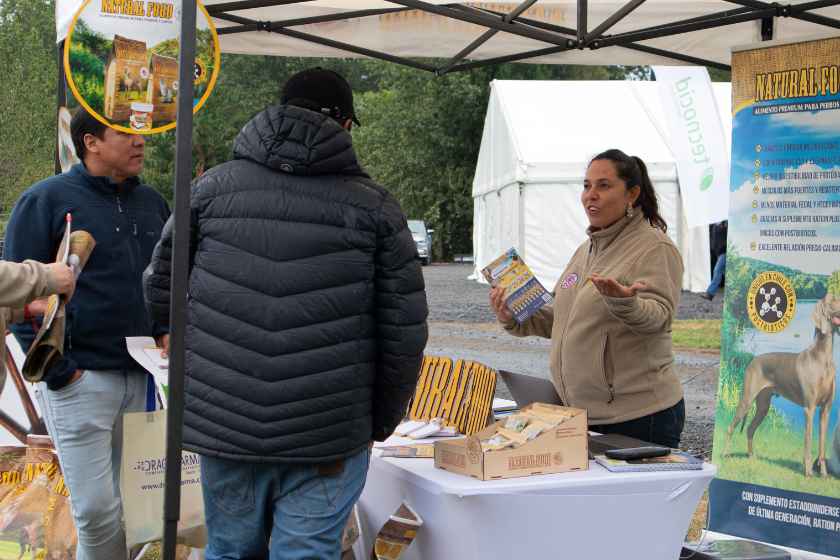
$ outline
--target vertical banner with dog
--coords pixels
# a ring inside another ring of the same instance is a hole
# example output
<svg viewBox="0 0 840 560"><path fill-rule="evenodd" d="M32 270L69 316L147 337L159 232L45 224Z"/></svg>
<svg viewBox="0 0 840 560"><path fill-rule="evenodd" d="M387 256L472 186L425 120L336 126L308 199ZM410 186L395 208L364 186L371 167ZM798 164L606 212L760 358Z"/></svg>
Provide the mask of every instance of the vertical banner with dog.
<svg viewBox="0 0 840 560"><path fill-rule="evenodd" d="M792 44L778 44L735 52L732 59L733 131L730 211L720 377L714 443L714 462L720 470L711 488L711 530L833 556L840 541L840 400L837 393L840 346L835 339L840 323L840 80L837 54L840 50L840 38Z"/></svg>

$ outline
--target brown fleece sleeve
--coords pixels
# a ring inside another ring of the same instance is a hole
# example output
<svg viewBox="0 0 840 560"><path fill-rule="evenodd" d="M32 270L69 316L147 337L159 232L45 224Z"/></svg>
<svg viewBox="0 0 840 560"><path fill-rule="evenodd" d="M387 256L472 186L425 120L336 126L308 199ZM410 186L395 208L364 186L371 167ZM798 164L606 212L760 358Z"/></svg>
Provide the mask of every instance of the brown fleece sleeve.
<svg viewBox="0 0 840 560"><path fill-rule="evenodd" d="M633 331L642 334L652 334L668 330L675 315L681 291L683 270L682 258L676 248L668 243L658 243L639 259L630 279L633 282L643 282L648 287L643 291L638 292L636 296L627 298L603 297L610 313Z"/></svg>
<svg viewBox="0 0 840 560"><path fill-rule="evenodd" d="M37 262L28 260L20 263L5 261L0 261L0 306L22 310L24 305L33 300L53 293L55 289L46 266Z"/></svg>

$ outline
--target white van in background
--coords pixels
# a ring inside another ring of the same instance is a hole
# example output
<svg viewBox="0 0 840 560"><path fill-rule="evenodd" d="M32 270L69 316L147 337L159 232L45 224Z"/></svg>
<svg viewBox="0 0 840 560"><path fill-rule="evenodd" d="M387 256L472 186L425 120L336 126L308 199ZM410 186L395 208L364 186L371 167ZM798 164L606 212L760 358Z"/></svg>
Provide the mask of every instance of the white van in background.
<svg viewBox="0 0 840 560"><path fill-rule="evenodd" d="M418 255L423 265L428 265L431 263L432 243L431 235L435 230L427 229L424 220L408 220L408 226L410 230L416 246Z"/></svg>

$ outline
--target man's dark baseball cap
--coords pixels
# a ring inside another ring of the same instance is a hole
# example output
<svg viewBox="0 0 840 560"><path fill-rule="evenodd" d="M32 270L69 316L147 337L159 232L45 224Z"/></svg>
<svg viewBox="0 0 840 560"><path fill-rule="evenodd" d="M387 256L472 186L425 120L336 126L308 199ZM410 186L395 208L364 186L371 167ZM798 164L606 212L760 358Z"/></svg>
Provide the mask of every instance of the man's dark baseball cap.
<svg viewBox="0 0 840 560"><path fill-rule="evenodd" d="M341 122L350 117L357 125L361 125L355 114L352 89L347 81L339 74L331 70L316 67L302 71L290 77L283 87L281 95L281 103L298 106L324 113Z"/></svg>

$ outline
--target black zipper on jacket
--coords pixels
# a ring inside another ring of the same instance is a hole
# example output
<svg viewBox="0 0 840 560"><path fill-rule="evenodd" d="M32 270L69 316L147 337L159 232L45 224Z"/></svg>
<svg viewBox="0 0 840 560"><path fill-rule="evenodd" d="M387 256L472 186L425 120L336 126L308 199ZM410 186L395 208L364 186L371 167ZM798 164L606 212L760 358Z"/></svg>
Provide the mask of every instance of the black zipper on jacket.
<svg viewBox="0 0 840 560"><path fill-rule="evenodd" d="M129 262L132 275L134 277L142 274L142 270L138 271L137 263L140 261L140 247L138 237L138 229L136 221L131 215L126 212L123 206L119 189L116 194L116 200L118 213L124 217L123 219L126 226L131 225L131 232L126 231L125 234L131 236L128 249L129 255ZM141 329L139 319L135 317L134 321L134 328L138 333Z"/></svg>

